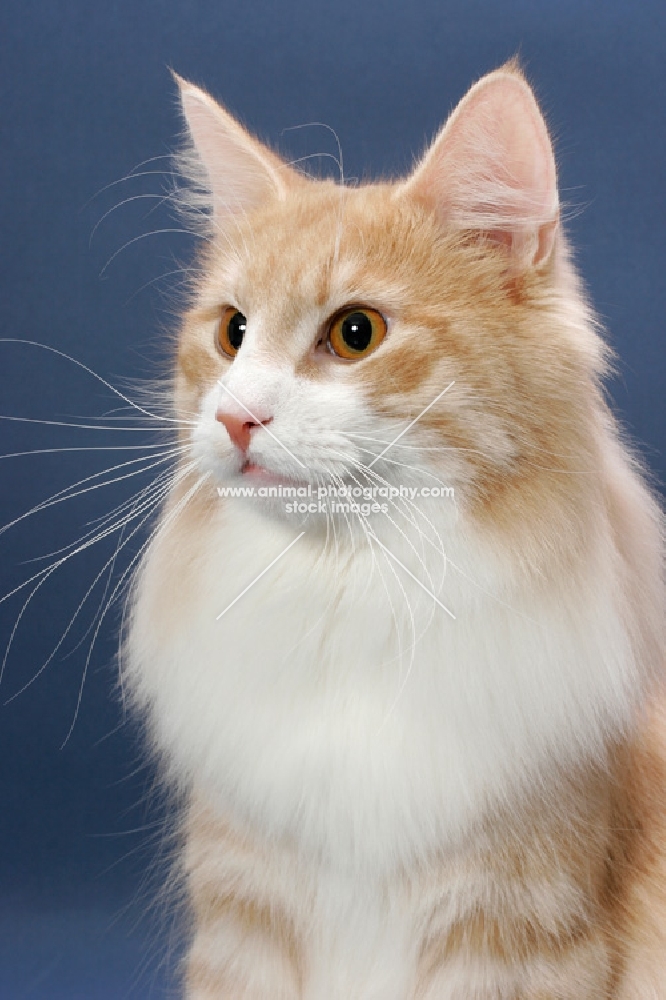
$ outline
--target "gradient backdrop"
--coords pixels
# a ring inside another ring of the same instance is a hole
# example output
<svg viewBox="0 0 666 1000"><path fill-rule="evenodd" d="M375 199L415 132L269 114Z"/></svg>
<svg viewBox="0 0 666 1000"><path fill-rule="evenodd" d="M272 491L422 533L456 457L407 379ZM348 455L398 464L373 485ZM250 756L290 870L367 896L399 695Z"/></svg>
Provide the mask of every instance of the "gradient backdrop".
<svg viewBox="0 0 666 1000"><path fill-rule="evenodd" d="M665 290L666 10L662 2L563 0L417 0L411 3L345 0L330 4L300 0L187 0L158 3L139 0L6 0L0 11L0 336L40 342L68 353L116 385L163 370L178 300L179 267L186 264L193 245L187 233L151 231L177 228L159 196L166 188L161 170L180 130L169 67L209 88L258 133L294 156L337 152L333 137L322 127L283 131L310 122L327 122L339 135L348 177L404 171L472 81L518 52L537 90L556 140L569 228L590 293L621 359L611 392L621 415L659 480L663 480L665 413L663 327ZM113 609L102 623L87 669L86 660L106 582L102 577L56 654L30 687L13 697L40 670L114 545L111 539L74 557L48 577L19 622L0 685L0 1000L100 1000L173 996L179 946L167 913L153 902L168 849L160 833L164 811L132 725L124 724L113 662L119 610ZM2 454L38 449L43 453L0 460L2 525L74 482L144 453L121 448L153 442L155 435L2 420ZM29 419L93 424L119 404L100 382L67 360L41 348L2 342L0 346L0 414ZM50 563L29 561L67 545L85 532L87 524L149 482L150 472L50 506L0 536L0 595ZM30 587L0 604L0 648L5 648ZM122 569L137 550L134 538L118 559Z"/></svg>

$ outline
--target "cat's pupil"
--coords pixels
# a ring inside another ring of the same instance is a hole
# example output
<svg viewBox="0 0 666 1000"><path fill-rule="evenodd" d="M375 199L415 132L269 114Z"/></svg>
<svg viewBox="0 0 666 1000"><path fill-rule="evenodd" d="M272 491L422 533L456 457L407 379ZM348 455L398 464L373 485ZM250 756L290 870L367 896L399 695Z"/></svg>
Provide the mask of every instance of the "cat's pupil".
<svg viewBox="0 0 666 1000"><path fill-rule="evenodd" d="M227 329L229 342L231 346L234 350L238 350L241 346L246 329L246 317L241 313L237 311L230 318Z"/></svg>
<svg viewBox="0 0 666 1000"><path fill-rule="evenodd" d="M355 351L362 351L366 349L371 342L373 330L372 323L369 317L364 313L359 311L349 314L344 320L341 327L341 331L342 339L349 348Z"/></svg>

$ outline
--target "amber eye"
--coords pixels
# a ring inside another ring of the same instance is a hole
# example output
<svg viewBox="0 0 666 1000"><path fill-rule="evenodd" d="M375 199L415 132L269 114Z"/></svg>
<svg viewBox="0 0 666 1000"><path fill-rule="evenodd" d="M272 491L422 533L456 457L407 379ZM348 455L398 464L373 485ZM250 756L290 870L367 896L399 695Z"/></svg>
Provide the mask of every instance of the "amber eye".
<svg viewBox="0 0 666 1000"><path fill-rule="evenodd" d="M232 307L226 307L223 312L217 329L217 345L222 352L231 357L235 356L240 348L245 334L247 322L245 316L239 311Z"/></svg>
<svg viewBox="0 0 666 1000"><path fill-rule="evenodd" d="M348 359L355 359L364 357L377 348L386 335L387 327L385 319L378 311L368 308L354 308L338 315L334 320L329 331L328 342L332 351L341 358Z"/></svg>

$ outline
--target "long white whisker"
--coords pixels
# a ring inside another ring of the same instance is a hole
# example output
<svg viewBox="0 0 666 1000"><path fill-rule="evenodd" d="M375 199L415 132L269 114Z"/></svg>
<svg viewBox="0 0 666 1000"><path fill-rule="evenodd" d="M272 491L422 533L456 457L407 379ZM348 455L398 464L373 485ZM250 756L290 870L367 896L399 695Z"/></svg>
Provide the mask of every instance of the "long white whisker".
<svg viewBox="0 0 666 1000"><path fill-rule="evenodd" d="M384 515L394 528L404 539L413 552L419 563L422 567L427 576L431 587L434 585L428 569L425 562L423 551L419 554L414 544L405 532L388 513ZM409 516L408 512L400 509L392 498L387 498L396 512L402 514L416 530L422 539L423 534L415 518ZM355 462L352 464L361 471L365 472L367 468Z"/></svg>
<svg viewBox="0 0 666 1000"><path fill-rule="evenodd" d="M153 193L144 193L127 197L104 212L92 229L89 240L89 249L91 246L95 235L99 227L106 218L125 205L135 201L144 200L159 200L162 202L169 201L172 197L172 195L157 194Z"/></svg>
<svg viewBox="0 0 666 1000"><path fill-rule="evenodd" d="M138 167L156 160L165 158L171 159L170 153L161 156L151 157L144 161L128 174L105 185L85 202L80 211L84 211L95 199L108 190L132 179L142 178L148 176L157 176L164 177L166 172L163 170L156 170L138 171Z"/></svg>
<svg viewBox="0 0 666 1000"><path fill-rule="evenodd" d="M345 521L346 522L349 534L351 546L351 559L353 560L355 553L355 544L354 535L351 523L344 508L343 508L341 512ZM334 483L339 489L345 485L343 480L341 477L331 470L329 474Z"/></svg>
<svg viewBox="0 0 666 1000"><path fill-rule="evenodd" d="M185 234L212 243L210 239L203 234L195 231L182 228L172 227L167 227L144 233L139 235L129 240L111 255L101 270L99 275L100 279L103 278L106 272L114 260L126 249L130 246L146 238L158 235L170 234Z"/></svg>
<svg viewBox="0 0 666 1000"><path fill-rule="evenodd" d="M0 535L27 518L40 511L73 498L142 473L180 453L181 448L167 450L153 462L154 454L127 461L93 474L56 493L13 520L0 527ZM128 466L146 462L150 463L131 472L79 490L76 487Z"/></svg>
<svg viewBox="0 0 666 1000"><path fill-rule="evenodd" d="M87 673L94 646L102 624L108 610L126 579L141 556L146 553L159 535L174 520L211 474L210 472L199 477L192 487L178 503L175 507L150 535L148 540L141 547L123 573L108 600L106 606L99 619L90 645L83 672L73 719L70 728L64 741L62 747L66 745L73 731L79 712ZM182 470L184 476L197 464L193 462L186 469Z"/></svg>
<svg viewBox="0 0 666 1000"><path fill-rule="evenodd" d="M19 625L27 608L40 588L53 573L72 557L128 524L138 516L148 507L148 512L120 546L121 549L127 544L150 516L160 501L167 493L170 487L166 486L159 490L157 496L153 496L137 511L129 515L120 522L96 535L94 539L78 545L74 551L59 559L51 566L46 569L42 577L31 592L23 605L15 622L7 644L0 669L0 683L3 676L11 647ZM17 698L31 686L46 669L55 656L65 640L91 592L111 562L115 560L119 550L117 549L105 563L89 587L51 653L34 675L4 703L8 704Z"/></svg>
<svg viewBox="0 0 666 1000"><path fill-rule="evenodd" d="M21 416L0 414L0 420L15 422L64 427L86 430L104 430L121 432L126 431L145 433L154 430L164 431L164 427L155 428L148 426L124 426L118 425L112 426L96 424L86 424L78 422L72 422L25 417ZM173 420L173 422L190 426L194 421ZM156 416L155 419L163 419Z"/></svg>
<svg viewBox="0 0 666 1000"><path fill-rule="evenodd" d="M359 508L355 513L367 540L372 559L372 570L376 569L378 573L388 601L395 628L398 647L396 659L401 666L404 654L401 625L391 595L390 590L375 555L375 550L372 544L372 534L369 528L367 518ZM403 690L407 679L410 674L414 659L416 641L415 622L412 607L404 587L397 574L396 570L387 558L386 553L382 553L385 562L403 596L409 615L412 638L410 646L410 660L408 664L405 677L399 691ZM352 478L360 485L352 473ZM341 479L337 477L339 482L343 483ZM382 728L387 719L382 722Z"/></svg>
<svg viewBox="0 0 666 1000"><path fill-rule="evenodd" d="M334 161L340 170L340 162L335 155L327 152L321 152L319 153L314 153L301 156L288 161L288 166L293 167L301 163L316 159L330 159Z"/></svg>
<svg viewBox="0 0 666 1000"><path fill-rule="evenodd" d="M192 267L180 267L178 268L161 274L147 281L136 290L126 301L126 305L132 302L141 292L157 283L175 275L190 273L200 275L200 269ZM185 284L184 280L179 284Z"/></svg>
<svg viewBox="0 0 666 1000"><path fill-rule="evenodd" d="M399 499L404 506L412 508L415 513L424 520L433 533L439 544L437 544L415 524L412 518L407 518L418 530L422 540L434 547L443 556L446 566L446 556L442 539L437 529L433 523L410 497L399 496L398 498L388 498L396 510L407 517L406 511L399 508L395 505L394 499ZM370 479L383 486L390 488L392 484L375 470L357 460L355 465ZM420 474L431 475L427 470L416 467L404 465L409 470ZM389 459L385 461L400 466L404 464ZM442 482L437 477L433 477L439 482Z"/></svg>
<svg viewBox="0 0 666 1000"><path fill-rule="evenodd" d="M405 540L413 552L425 572L431 587L435 587L426 564L423 553L419 555L418 551L411 540L398 524L386 512L385 516L395 529ZM363 473L373 478L374 471L367 467L356 461L352 461L352 465L358 469ZM408 518L409 522L417 531L422 538L423 533L413 517ZM399 509L392 498L388 498L395 510L407 517L407 513ZM374 474L374 478L377 478L387 485L390 485L380 477ZM362 488L361 483L350 473L355 482ZM341 453L337 453L340 457L344 457Z"/></svg>
<svg viewBox="0 0 666 1000"><path fill-rule="evenodd" d="M113 451L142 450L144 451L164 448L165 444L154 444L150 445L130 445L108 446L84 446L52 448L34 449L18 452L0 455L0 460L34 455L49 454L56 454L68 452Z"/></svg>
<svg viewBox="0 0 666 1000"><path fill-rule="evenodd" d="M146 495L163 482L170 479L173 475L173 469L166 469L157 475L147 486L142 488L134 495L120 504L107 514L86 523L94 526L75 541L43 555L35 557L27 562L36 562L63 554L100 531L108 524L114 521L128 510L134 508Z"/></svg>
<svg viewBox="0 0 666 1000"><path fill-rule="evenodd" d="M124 544L125 532L126 524L123 524L119 532L115 550L111 558L108 563L108 570L101 599L89 625L84 632L78 641L62 659L70 658L82 645L95 627L97 621L102 608L104 606L111 584L117 561ZM133 515L136 510L136 504L132 511ZM93 581L96 582L100 575Z"/></svg>
<svg viewBox="0 0 666 1000"><path fill-rule="evenodd" d="M86 365L65 352L46 344L29 340L24 340L20 338L10 338L4 337L0 339L0 343L14 343L36 347L54 354L67 360L81 369L96 379L114 394L134 409L155 420L172 423L184 423L174 419L152 413L130 399L113 385Z"/></svg>
<svg viewBox="0 0 666 1000"><path fill-rule="evenodd" d="M424 624L419 635L417 637L415 620L410 601L395 569L389 561L389 554L402 566L398 559L384 546L384 557L391 570L402 593L409 612L412 638L410 645L410 659L394 699L378 731L377 736L388 722L406 687L414 667L416 646L419 638L426 633L435 614L435 605L431 607L428 619ZM430 573L425 562L425 555L423 548L420 558L412 542L391 517L385 515L391 523L405 539L422 566L433 590L434 586ZM423 513L418 506L407 498L401 498L409 503L425 520L432 528L440 543L441 549L436 550L444 557L444 577L446 573L446 559L441 538L435 527ZM416 529L423 545L424 538L437 548L421 529L413 517L408 517L408 513L392 504L398 513L403 514ZM389 486L388 481L366 466L360 465L360 469L367 476ZM398 662L402 662L403 655L401 637L398 631ZM370 536L381 545L372 531Z"/></svg>
<svg viewBox="0 0 666 1000"><path fill-rule="evenodd" d="M320 127L325 129L331 133L335 139L338 149L338 158L329 153L315 154L310 155L317 156L329 157L335 161L339 170L339 184L344 187L344 176L343 159L341 145L338 135L333 127L323 122L315 121L293 126L283 129L283 133L289 131L298 131L312 127ZM300 159L306 159L310 157L304 157Z"/></svg>

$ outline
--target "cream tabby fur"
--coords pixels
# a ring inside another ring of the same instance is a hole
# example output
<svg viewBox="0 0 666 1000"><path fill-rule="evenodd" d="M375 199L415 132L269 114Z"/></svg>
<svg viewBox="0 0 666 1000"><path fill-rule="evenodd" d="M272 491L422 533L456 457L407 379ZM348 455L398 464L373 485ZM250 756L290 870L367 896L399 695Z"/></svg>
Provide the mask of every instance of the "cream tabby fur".
<svg viewBox="0 0 666 1000"><path fill-rule="evenodd" d="M185 208L206 218L206 246L191 306L183 322L174 377L175 414L189 421L182 472L136 580L124 675L173 783L187 798L183 855L193 923L185 990L188 1000L660 1000L666 997L666 731L660 697L663 653L660 514L603 401L605 353L570 264L559 220L555 166L548 133L521 71L509 64L473 86L409 179L353 188L301 176L253 138L203 91L179 81L192 146L183 159L191 184ZM281 501L217 497L217 485L266 483L451 485L453 499L391 500L385 513L288 516ZM389 330L375 351L346 362L326 349L331 318L350 305L379 311ZM233 359L216 348L228 306L247 317L242 345Z"/></svg>

